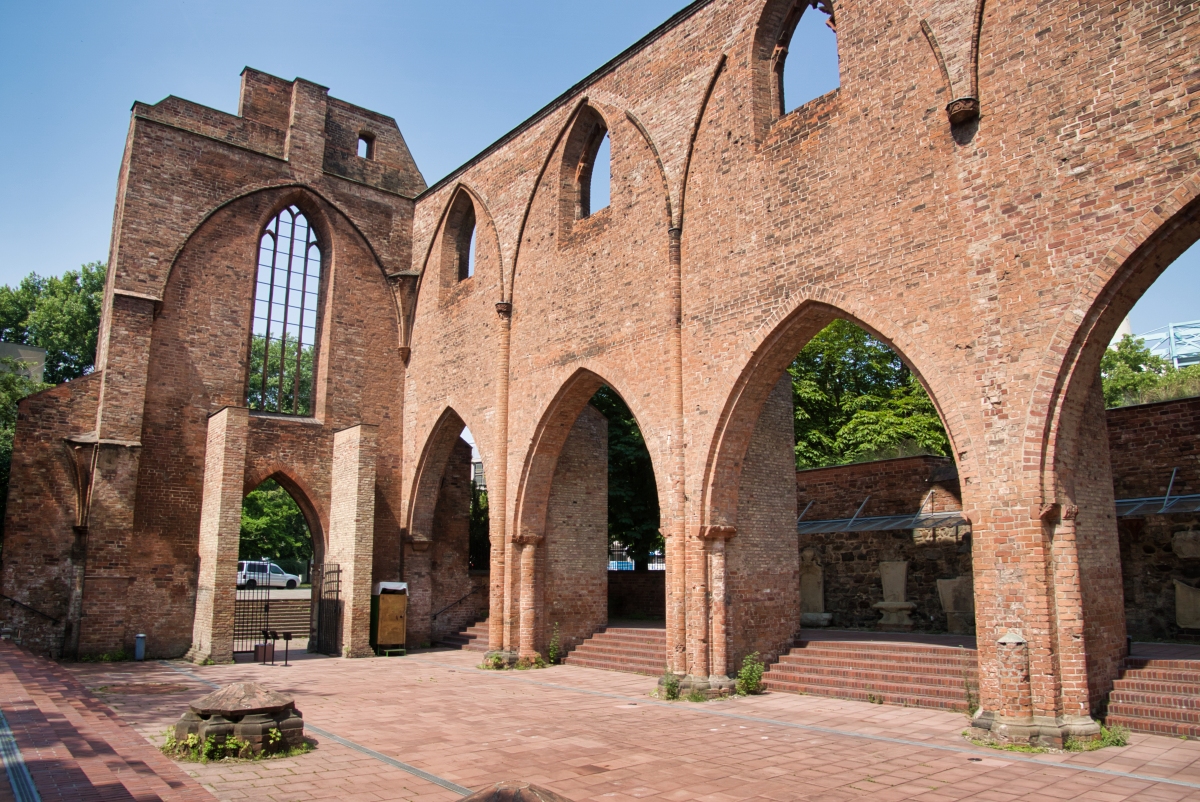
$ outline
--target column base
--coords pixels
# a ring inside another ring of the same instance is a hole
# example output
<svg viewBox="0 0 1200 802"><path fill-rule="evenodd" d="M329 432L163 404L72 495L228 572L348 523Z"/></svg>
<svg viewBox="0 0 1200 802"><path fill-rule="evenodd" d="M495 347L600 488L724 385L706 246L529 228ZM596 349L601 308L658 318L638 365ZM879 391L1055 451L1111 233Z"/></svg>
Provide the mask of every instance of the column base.
<svg viewBox="0 0 1200 802"><path fill-rule="evenodd" d="M518 655L516 651L502 650L490 650L484 654L484 662L489 664L499 659L504 667L509 667L514 666L518 659Z"/></svg>
<svg viewBox="0 0 1200 802"><path fill-rule="evenodd" d="M182 659L188 662L198 665L229 664L234 662L232 655L225 659L221 659L213 656L211 650L200 648L193 646L185 654Z"/></svg>
<svg viewBox="0 0 1200 802"><path fill-rule="evenodd" d="M989 737L1001 742L1060 748L1067 738L1084 741L1094 740L1100 736L1100 725L1090 717L1069 715L1055 717L1043 716L1034 716L1015 718L1000 716L991 711L979 710L971 723L977 737Z"/></svg>
<svg viewBox="0 0 1200 802"><path fill-rule="evenodd" d="M680 696L686 696L693 693L699 693L708 698L715 698L729 695L735 691L737 682L723 675L717 676L698 677L693 675L685 675L680 678Z"/></svg>

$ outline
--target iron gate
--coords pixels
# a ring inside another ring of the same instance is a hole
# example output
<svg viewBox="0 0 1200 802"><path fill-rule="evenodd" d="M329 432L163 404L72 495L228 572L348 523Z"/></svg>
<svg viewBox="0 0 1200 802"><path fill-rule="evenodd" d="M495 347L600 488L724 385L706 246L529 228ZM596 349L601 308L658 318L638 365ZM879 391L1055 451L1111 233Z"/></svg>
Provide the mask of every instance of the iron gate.
<svg viewBox="0 0 1200 802"><path fill-rule="evenodd" d="M342 610L342 602L340 598L340 564L325 564L313 569L313 583L316 589L315 596L317 601L313 613L314 618L312 630L315 634L315 647L310 649L319 653L336 656L340 654Z"/></svg>
<svg viewBox="0 0 1200 802"><path fill-rule="evenodd" d="M262 643L262 630L270 630L270 586L256 586L251 588L238 589L235 604L234 637L234 653L253 653L255 644Z"/></svg>

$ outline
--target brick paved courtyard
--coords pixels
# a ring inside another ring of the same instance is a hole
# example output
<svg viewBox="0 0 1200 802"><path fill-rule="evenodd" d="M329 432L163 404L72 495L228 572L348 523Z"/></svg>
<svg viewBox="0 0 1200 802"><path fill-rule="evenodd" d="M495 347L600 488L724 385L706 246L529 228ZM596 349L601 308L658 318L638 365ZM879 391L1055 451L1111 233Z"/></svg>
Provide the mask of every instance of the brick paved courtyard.
<svg viewBox="0 0 1200 802"><path fill-rule="evenodd" d="M428 651L403 658L344 660L304 656L291 667L247 665L196 667L183 662L70 666L71 673L145 737L157 741L191 699L208 691L211 685L251 679L293 693L319 746L309 755L271 762L181 766L220 800L453 800L461 797L454 787L478 789L503 778L518 778L544 785L575 800L845 800L1021 800L1025 799L1150 800L1200 799L1200 742L1134 734L1128 747L1081 754L1016 755L974 747L960 738L966 722L963 715L778 693L706 704L656 702L648 696L655 679L563 665L540 671L494 673L475 670L479 655L454 651ZM184 686L175 692L138 693L142 682ZM402 763L434 777L426 780L401 767Z"/></svg>

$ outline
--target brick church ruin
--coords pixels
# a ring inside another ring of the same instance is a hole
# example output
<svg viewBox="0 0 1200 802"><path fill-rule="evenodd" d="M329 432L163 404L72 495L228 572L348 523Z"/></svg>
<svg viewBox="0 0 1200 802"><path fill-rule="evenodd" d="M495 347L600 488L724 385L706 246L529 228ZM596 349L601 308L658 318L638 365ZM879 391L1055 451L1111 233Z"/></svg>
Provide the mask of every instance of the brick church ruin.
<svg viewBox="0 0 1200 802"><path fill-rule="evenodd" d="M1200 493L1196 401L1104 412L1099 360L1129 309L1170 262L1200 237L1200 6L1194 0L1019 2L968 0L704 0L694 3L437 184L427 187L393 119L333 98L322 85L244 70L236 116L175 98L135 105L120 171L96 372L21 402L0 576L3 620L32 648L63 656L119 650L146 633L151 656L230 661L241 504L245 493L273 477L299 502L312 533L317 563L340 566L339 653L368 656L372 583L404 580L410 587L408 645L440 640L485 615L487 649L513 659L545 653L554 628L571 648L607 625L606 420L587 402L607 385L633 410L654 466L665 544L660 663L697 690L726 688L747 653L786 659L805 617L837 627L874 627L883 610L920 630L975 627L979 726L1021 741L1093 734L1127 654L1127 634L1180 638L1172 582L1195 589L1198 518L1169 511L1170 498ZM894 348L930 393L948 433L954 455L796 474L789 363L814 334L837 318L851 320ZM821 14L837 32L841 88L785 113L781 73L799 15ZM471 456L459 433L473 432L486 470L490 509L490 569L485 580L468 573L464 513ZM611 205L592 213L587 183L603 136L611 142ZM1117 500L1159 498L1149 517L1118 519ZM903 519L873 533L846 521L892 515Z"/></svg>

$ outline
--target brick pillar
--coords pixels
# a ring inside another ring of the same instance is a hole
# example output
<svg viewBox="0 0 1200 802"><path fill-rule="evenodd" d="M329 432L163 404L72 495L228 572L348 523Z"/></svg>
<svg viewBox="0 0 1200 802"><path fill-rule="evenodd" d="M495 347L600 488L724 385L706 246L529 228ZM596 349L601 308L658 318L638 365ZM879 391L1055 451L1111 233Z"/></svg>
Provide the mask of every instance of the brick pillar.
<svg viewBox="0 0 1200 802"><path fill-rule="evenodd" d="M512 564L512 547L506 535L508 438L509 369L512 304L500 302L495 305L499 320L499 331L497 351L496 430L494 454L494 467L489 465L489 531L490 545L489 610L489 652L498 652L509 648L506 636L510 587L507 571Z"/></svg>
<svg viewBox="0 0 1200 802"><path fill-rule="evenodd" d="M370 621L370 599L372 584L375 507L376 426L361 424L335 433L332 466L330 526L327 561L340 565L343 612L342 625L342 654L347 657L361 657L374 655L369 643Z"/></svg>
<svg viewBox="0 0 1200 802"><path fill-rule="evenodd" d="M705 529L704 538L708 543L711 598L711 663L709 667L709 688L716 690L732 690L735 684L728 677L728 631L729 611L726 556L726 541L737 534L735 527L713 526Z"/></svg>
<svg viewBox="0 0 1200 802"><path fill-rule="evenodd" d="M542 540L541 536L525 535L520 538L520 574L519 595L520 613L518 658L532 658L537 652L537 547Z"/></svg>
<svg viewBox="0 0 1200 802"><path fill-rule="evenodd" d="M689 538L686 544L688 592L687 603L687 640L688 672L680 686L686 690L696 690L703 691L708 689L710 645L709 592L708 582L709 572L708 560L709 556L708 542L701 532L694 537Z"/></svg>
<svg viewBox="0 0 1200 802"><path fill-rule="evenodd" d="M1023 635L1018 630L1010 630L996 643L996 664L1000 696L998 709L991 727L992 734L1001 740L1028 741L1035 733L1033 710L1033 700L1030 677L1029 647Z"/></svg>
<svg viewBox="0 0 1200 802"><path fill-rule="evenodd" d="M237 571L249 412L245 408L227 407L209 417L208 427L199 540L200 562L192 643L186 659L197 662L232 663Z"/></svg>
<svg viewBox="0 0 1200 802"><path fill-rule="evenodd" d="M686 472L682 347L682 303L681 226L675 223L668 231L668 249L671 301L668 335L670 359L671 428L670 461L666 485L668 489L668 503L662 522L662 530L665 537L666 629L668 667L674 674L683 675L687 670L687 544L686 533L687 509L684 477Z"/></svg>
<svg viewBox="0 0 1200 802"><path fill-rule="evenodd" d="M408 541L404 565L409 597L407 615L406 646L416 648L431 641L432 633L432 590L431 539L417 537Z"/></svg>

